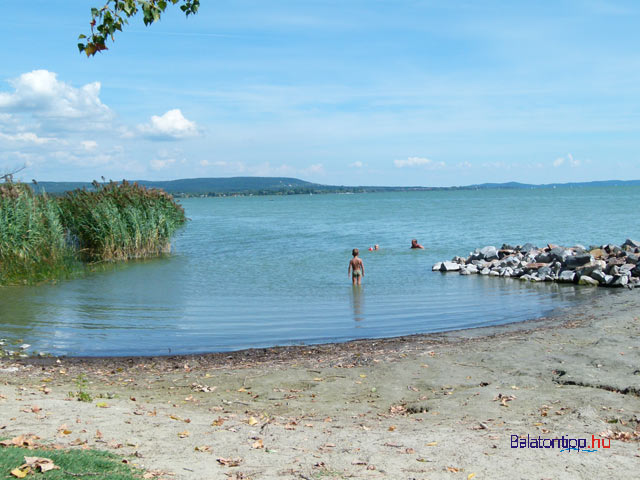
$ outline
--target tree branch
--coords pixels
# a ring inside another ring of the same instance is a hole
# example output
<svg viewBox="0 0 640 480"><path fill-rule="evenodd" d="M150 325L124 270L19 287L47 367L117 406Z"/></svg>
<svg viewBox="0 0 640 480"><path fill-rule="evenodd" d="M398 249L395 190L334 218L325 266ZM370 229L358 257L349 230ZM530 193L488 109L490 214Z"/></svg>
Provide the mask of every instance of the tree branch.
<svg viewBox="0 0 640 480"><path fill-rule="evenodd" d="M147 26L159 20L169 4L175 5L181 2L180 9L188 16L197 13L201 0L107 0L102 8L92 8L90 26L91 30L89 35L81 34L78 38L79 42L77 46L80 52L84 52L89 58L99 52L107 49L106 43L109 37L113 43L115 33L122 30L124 25L128 24L128 19L134 17L141 11L143 15L143 21Z"/></svg>
<svg viewBox="0 0 640 480"><path fill-rule="evenodd" d="M3 181L8 183L12 183L13 181L13 176L26 168L26 166L22 166L22 167L15 169L15 170L5 174L0 174L0 181Z"/></svg>

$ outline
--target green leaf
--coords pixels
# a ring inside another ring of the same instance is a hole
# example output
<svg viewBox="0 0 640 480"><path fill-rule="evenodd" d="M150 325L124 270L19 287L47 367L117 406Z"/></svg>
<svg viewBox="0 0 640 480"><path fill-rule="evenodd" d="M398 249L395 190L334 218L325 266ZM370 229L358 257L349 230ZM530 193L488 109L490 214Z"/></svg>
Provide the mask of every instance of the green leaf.
<svg viewBox="0 0 640 480"><path fill-rule="evenodd" d="M86 37L86 35L82 34L78 36L78 39L85 39Z"/></svg>

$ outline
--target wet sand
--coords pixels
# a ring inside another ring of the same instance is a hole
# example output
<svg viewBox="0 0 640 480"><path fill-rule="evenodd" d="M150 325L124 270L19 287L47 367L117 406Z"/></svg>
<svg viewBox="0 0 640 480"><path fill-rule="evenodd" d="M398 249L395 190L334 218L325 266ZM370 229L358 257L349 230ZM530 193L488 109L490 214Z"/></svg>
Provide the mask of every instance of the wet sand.
<svg viewBox="0 0 640 480"><path fill-rule="evenodd" d="M110 450L148 471L148 477L174 479L421 479L444 478L479 479L634 478L640 464L640 294L636 291L621 291L613 295L593 295L593 300L556 317L503 326L438 334L305 347L287 347L218 354L170 357L0 360L0 438L30 433L40 436L41 442L55 445ZM610 439L610 447L595 452L510 448L514 435L535 438ZM77 401L79 391L90 395L92 402Z"/></svg>

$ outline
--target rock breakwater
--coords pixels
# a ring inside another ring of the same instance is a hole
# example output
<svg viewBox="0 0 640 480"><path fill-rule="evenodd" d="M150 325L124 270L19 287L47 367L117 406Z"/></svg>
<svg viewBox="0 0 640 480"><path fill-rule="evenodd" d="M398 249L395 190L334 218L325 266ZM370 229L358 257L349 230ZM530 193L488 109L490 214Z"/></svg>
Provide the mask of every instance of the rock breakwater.
<svg viewBox="0 0 640 480"><path fill-rule="evenodd" d="M640 288L640 242L628 239L621 246L611 244L587 247L580 245L567 247L550 244L544 247L538 247L529 243L515 246L504 244L499 248L492 246L477 249L466 258L457 256L449 261L438 262L432 267L432 271L449 272L457 272L462 275L475 274L511 278L534 282L547 281L569 283L592 286Z"/></svg>

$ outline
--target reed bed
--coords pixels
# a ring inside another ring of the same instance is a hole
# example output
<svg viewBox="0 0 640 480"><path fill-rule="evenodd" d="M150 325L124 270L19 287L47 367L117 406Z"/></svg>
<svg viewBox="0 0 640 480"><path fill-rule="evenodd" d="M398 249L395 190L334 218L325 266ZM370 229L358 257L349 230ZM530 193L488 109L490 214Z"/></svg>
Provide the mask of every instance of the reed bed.
<svg viewBox="0 0 640 480"><path fill-rule="evenodd" d="M34 282L67 275L81 266L81 262L108 262L157 256L169 251L171 237L186 221L184 211L171 196L160 190L149 189L125 181L121 183L94 184L95 190L78 190L70 192L59 198L51 198L44 194L35 195L27 185L8 183L0 185L0 284Z"/></svg>
<svg viewBox="0 0 640 480"><path fill-rule="evenodd" d="M74 253L65 240L65 229L61 221L60 208L57 202L45 195L35 195L27 185L7 183L0 185L0 284L24 282L36 282L61 276L71 271L74 263Z"/></svg>
<svg viewBox="0 0 640 480"><path fill-rule="evenodd" d="M68 193L59 201L63 223L83 260L88 261L113 261L156 256L168 251L171 237L186 221L184 210L174 200L172 196L161 190L147 188L124 181L120 184L112 182L102 185L94 182L95 191L78 190Z"/></svg>

